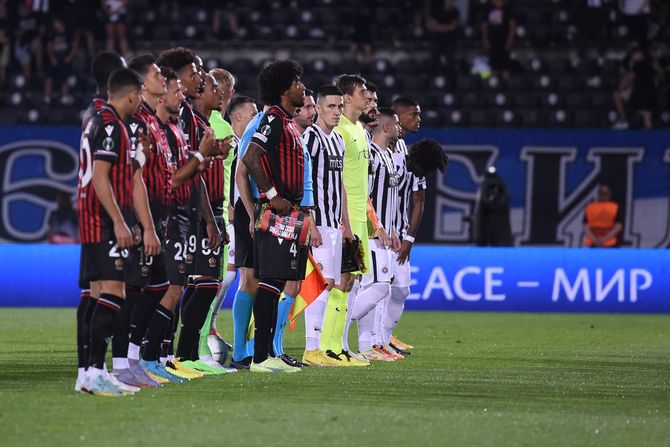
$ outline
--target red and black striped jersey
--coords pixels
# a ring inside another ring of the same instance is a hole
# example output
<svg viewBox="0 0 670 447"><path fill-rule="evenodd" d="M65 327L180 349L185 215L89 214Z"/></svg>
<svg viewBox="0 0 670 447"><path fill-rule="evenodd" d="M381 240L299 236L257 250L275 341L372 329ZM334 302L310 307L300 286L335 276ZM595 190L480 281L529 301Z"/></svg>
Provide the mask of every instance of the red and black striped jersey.
<svg viewBox="0 0 670 447"><path fill-rule="evenodd" d="M103 97L99 96L95 96L85 111L82 117L82 133L91 118L96 115L107 102Z"/></svg>
<svg viewBox="0 0 670 447"><path fill-rule="evenodd" d="M132 209L132 192L133 160L130 149L130 141L126 127L118 114L111 105L106 104L101 109L99 113L90 119L82 135L80 152L85 155L81 157L80 164L78 191L78 213L81 243L88 243L103 242L103 230L112 231L113 225L111 219L97 197L93 183L93 160L99 160L111 163L109 178L113 194L121 211L127 219ZM108 232L105 237L110 237Z"/></svg>
<svg viewBox="0 0 670 447"><path fill-rule="evenodd" d="M148 157L142 171L144 180L153 217L158 218L165 217L171 194L172 158L170 147L161 122L149 105L144 101L138 112L128 121L128 126L131 130L131 143L136 136L139 126L136 121L141 121L150 141L151 147Z"/></svg>
<svg viewBox="0 0 670 447"><path fill-rule="evenodd" d="M289 114L281 106L273 106L268 109L251 141L264 149L265 153L261 158L262 165L266 175L281 196L291 202L299 204L304 194L305 157L300 132Z"/></svg>
<svg viewBox="0 0 670 447"><path fill-rule="evenodd" d="M179 113L180 126L184 135L190 151L197 151L199 147L199 143L197 135L197 123L195 114L189 102L183 100Z"/></svg>
<svg viewBox="0 0 670 447"><path fill-rule="evenodd" d="M223 216L223 201L225 196L224 175L224 160L214 158L210 163L208 167L202 174L207 190L209 196L209 200L215 217L219 216ZM204 135L206 129L210 127L209 120L196 110L194 110L197 124L197 129L196 131L198 148Z"/></svg>
<svg viewBox="0 0 670 447"><path fill-rule="evenodd" d="M164 126L166 136L171 151L172 163L173 169L178 169L185 165L189 159L189 152L188 147L180 126L177 122L168 121ZM185 208L189 206L191 194L191 188L192 180L188 180L182 186L171 192L171 205L176 207Z"/></svg>

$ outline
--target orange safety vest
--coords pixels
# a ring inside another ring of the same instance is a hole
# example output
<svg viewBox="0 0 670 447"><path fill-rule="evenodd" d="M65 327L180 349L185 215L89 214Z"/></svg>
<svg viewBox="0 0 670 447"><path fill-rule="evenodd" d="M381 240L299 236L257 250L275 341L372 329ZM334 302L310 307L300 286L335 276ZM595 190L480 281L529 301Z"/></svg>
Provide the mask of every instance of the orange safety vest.
<svg viewBox="0 0 670 447"><path fill-rule="evenodd" d="M611 231L615 224L619 206L616 202L592 202L586 208L586 217L588 225L593 234L598 237L602 237ZM618 237L614 236L606 241L604 247L612 247L618 245ZM584 245L589 247L594 245L593 241L588 236L584 236Z"/></svg>

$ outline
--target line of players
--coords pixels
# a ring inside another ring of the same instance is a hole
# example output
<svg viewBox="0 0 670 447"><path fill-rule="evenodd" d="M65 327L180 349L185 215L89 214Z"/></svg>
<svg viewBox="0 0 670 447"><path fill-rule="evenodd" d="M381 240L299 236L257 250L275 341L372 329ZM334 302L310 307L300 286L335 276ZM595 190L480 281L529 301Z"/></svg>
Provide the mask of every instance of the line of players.
<svg viewBox="0 0 670 447"><path fill-rule="evenodd" d="M414 101L402 97L394 100L393 109L377 108L374 85L355 75L341 75L334 86L321 86L315 97L301 82L302 67L291 61L278 61L264 68L258 79L264 110L258 114L253 99L234 95L234 77L223 68L204 73L201 60L191 51L180 47L165 51L156 58L144 54L126 62L114 53L100 53L91 64L99 92L83 118L78 205L82 243L81 274L82 297L77 313L78 373L75 389L97 395L118 396L131 394L144 387L243 370L263 372L298 372L301 366L367 366L370 360L392 361L407 355L409 347L391 336L409 293L409 253L421 219L425 181L407 170L408 151L399 135L419 129L420 109ZM328 287L306 311L306 349L301 363L283 352L283 330L304 274L307 248L262 235L254 226L262 202L283 213L293 206L307 211L316 223L311 231L312 252L328 282ZM233 303L234 339L230 367L222 366L228 346L216 332L216 315L227 290L240 269L240 284ZM341 273L342 239L357 236L364 244L366 272ZM353 353L347 344L350 321L359 322L359 353ZM108 339L112 338L112 374L104 363ZM175 349L173 345L181 312L181 333ZM289 157L298 169L285 172ZM247 337L253 313L254 337ZM233 126L223 120L226 111ZM230 237L229 252L222 250Z"/></svg>

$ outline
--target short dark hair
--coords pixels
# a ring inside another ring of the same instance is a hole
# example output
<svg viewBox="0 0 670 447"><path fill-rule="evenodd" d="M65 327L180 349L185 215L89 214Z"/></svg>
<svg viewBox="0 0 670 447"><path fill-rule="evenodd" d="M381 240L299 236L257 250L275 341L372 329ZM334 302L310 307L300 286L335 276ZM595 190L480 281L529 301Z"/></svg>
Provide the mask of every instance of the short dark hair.
<svg viewBox="0 0 670 447"><path fill-rule="evenodd" d="M343 94L341 90L337 87L333 85L322 85L317 91L317 100L320 98L333 95L342 96Z"/></svg>
<svg viewBox="0 0 670 447"><path fill-rule="evenodd" d="M128 68L132 69L143 77L147 74L149 67L150 66L156 63L156 59L150 52L145 54L139 55L132 58L128 63Z"/></svg>
<svg viewBox="0 0 670 447"><path fill-rule="evenodd" d="M362 86L366 85L366 80L362 76L354 74L342 74L337 77L335 81L335 85L345 94L351 95L354 93L356 86Z"/></svg>
<svg viewBox="0 0 670 447"><path fill-rule="evenodd" d="M235 110L241 106L242 106L247 103L253 103L255 102L253 98L247 96L241 95L236 95L231 101L228 108L228 113L229 115L235 112Z"/></svg>
<svg viewBox="0 0 670 447"><path fill-rule="evenodd" d="M384 116L393 118L392 117L397 114L396 113L394 109L386 107L382 107L378 109L378 116Z"/></svg>
<svg viewBox="0 0 670 447"><path fill-rule="evenodd" d="M420 105L415 100L409 97L405 96L399 96L393 100L392 103L392 109L396 109L400 107L417 107Z"/></svg>
<svg viewBox="0 0 670 447"><path fill-rule="evenodd" d="M371 81L366 81L366 89L372 93L376 93L378 89L378 88L377 84Z"/></svg>
<svg viewBox="0 0 670 447"><path fill-rule="evenodd" d="M134 70L126 68L122 68L113 72L110 76L108 82L108 92L110 97L121 93L125 90L134 89L141 90L143 82L139 75Z"/></svg>
<svg viewBox="0 0 670 447"><path fill-rule="evenodd" d="M166 79L166 83L174 80L178 80L179 78L178 74L171 68L167 66L164 65L160 67L161 73Z"/></svg>
<svg viewBox="0 0 670 447"><path fill-rule="evenodd" d="M182 47L176 47L164 51L160 53L156 61L159 66L165 65L168 66L177 72L186 66L196 62L195 53L190 49Z"/></svg>
<svg viewBox="0 0 670 447"><path fill-rule="evenodd" d="M95 80L97 87L100 92L106 92L109 78L112 72L125 67L125 63L123 58L118 53L110 51L105 51L97 54L93 59L91 63L91 73Z"/></svg>
<svg viewBox="0 0 670 447"><path fill-rule="evenodd" d="M298 62L291 60L280 60L271 63L260 72L258 79L260 98L265 105L276 105L280 103L281 95L290 88L295 79L300 77L303 72L303 68Z"/></svg>
<svg viewBox="0 0 670 447"><path fill-rule="evenodd" d="M305 92L305 97L310 96L314 96L314 91L310 89L307 89L306 87Z"/></svg>

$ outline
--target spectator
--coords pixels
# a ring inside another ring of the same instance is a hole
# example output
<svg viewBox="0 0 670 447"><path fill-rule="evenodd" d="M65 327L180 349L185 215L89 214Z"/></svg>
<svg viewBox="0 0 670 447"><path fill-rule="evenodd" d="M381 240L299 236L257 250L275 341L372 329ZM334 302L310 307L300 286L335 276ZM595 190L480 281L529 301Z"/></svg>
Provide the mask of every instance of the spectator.
<svg viewBox="0 0 670 447"><path fill-rule="evenodd" d="M622 216L620 206L611 200L611 192L609 186L605 184L598 185L597 200L591 203L586 207L584 219L584 246L592 248L598 247L603 248L611 248L620 246L620 242L619 235L622 231Z"/></svg>
<svg viewBox="0 0 670 447"><path fill-rule="evenodd" d="M95 54L95 49L94 32L98 24L96 18L97 9L94 2L90 0L63 0L62 8L59 12L60 16L64 18L67 29L72 32L77 46L80 45L82 38L85 44L86 54L89 59L93 58Z"/></svg>
<svg viewBox="0 0 670 447"><path fill-rule="evenodd" d="M58 197L58 207L51 215L49 219L49 229L47 238L49 243L56 244L72 244L79 243L79 234L77 214L72 206L71 196L66 193L61 193Z"/></svg>
<svg viewBox="0 0 670 447"><path fill-rule="evenodd" d="M72 72L72 63L76 56L78 48L78 43L73 39L73 35L67 31L63 20L59 18L55 18L49 31L46 43L48 65L47 74L44 85L44 100L47 105L51 102L54 83L60 88L61 97L60 98L61 103L68 105L72 103L72 98L69 94L69 87L67 81Z"/></svg>
<svg viewBox="0 0 670 447"><path fill-rule="evenodd" d="M18 8L18 19L15 26L14 41L14 56L21 67L23 74L27 81L31 78L33 59L38 72L42 72L43 55L44 51L42 42L39 33L39 23L37 13L30 10L23 1Z"/></svg>
<svg viewBox="0 0 670 447"><path fill-rule="evenodd" d="M456 44L460 27L460 16L459 11L454 4L455 0L430 0L428 4L428 15L426 21L426 29L431 34L433 42L433 53L432 57L438 64L451 70L455 67L455 56Z"/></svg>
<svg viewBox="0 0 670 447"><path fill-rule="evenodd" d="M506 0L491 0L491 4L487 12L481 28L484 51L488 53L490 66L493 72L501 74L505 78L509 77L510 63L510 53L514 40L516 25L516 21L510 6L506 4Z"/></svg>
<svg viewBox="0 0 670 447"><path fill-rule="evenodd" d="M511 230L510 218L509 197L506 185L496 172L495 167L491 167L486 175L484 180L479 189L477 201L474 214L474 231L475 241L478 246L512 246L513 242Z"/></svg>
<svg viewBox="0 0 670 447"><path fill-rule="evenodd" d="M116 43L118 39L120 55L128 57L129 52L126 22L128 10L128 4L129 0L100 0L105 17L106 23L105 27L107 36L106 43L106 51L115 51Z"/></svg>
<svg viewBox="0 0 670 447"><path fill-rule="evenodd" d="M637 41L642 47L646 47L648 43L648 22L651 10L650 6L651 0L619 0L619 8L623 16L623 21L627 29L629 41Z"/></svg>
<svg viewBox="0 0 670 447"><path fill-rule="evenodd" d="M240 32L237 18L235 2L230 0L223 1L218 0L214 2L206 2L207 10L211 11L212 23L211 31L214 38L230 37L234 38L238 37ZM209 5L209 3L214 3L213 5ZM222 26L224 22L226 26Z"/></svg>
<svg viewBox="0 0 670 447"><path fill-rule="evenodd" d="M643 119L643 127L650 130L653 126L653 119L657 106L656 78L660 69L647 50L633 42L627 65L627 70L613 96L613 100L618 117L618 121L612 126L616 129L627 129L629 125L626 109L640 113Z"/></svg>

